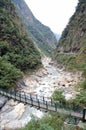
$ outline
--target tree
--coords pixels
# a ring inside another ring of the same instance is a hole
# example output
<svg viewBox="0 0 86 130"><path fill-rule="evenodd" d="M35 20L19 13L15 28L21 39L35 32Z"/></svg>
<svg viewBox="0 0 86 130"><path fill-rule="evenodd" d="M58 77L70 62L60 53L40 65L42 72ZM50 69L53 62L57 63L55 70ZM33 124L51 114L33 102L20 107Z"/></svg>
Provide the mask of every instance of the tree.
<svg viewBox="0 0 86 130"><path fill-rule="evenodd" d="M13 65L6 61L1 57L0 58L0 87L5 87L3 88L10 87L14 87L18 79L21 78L23 73L18 69L13 66Z"/></svg>

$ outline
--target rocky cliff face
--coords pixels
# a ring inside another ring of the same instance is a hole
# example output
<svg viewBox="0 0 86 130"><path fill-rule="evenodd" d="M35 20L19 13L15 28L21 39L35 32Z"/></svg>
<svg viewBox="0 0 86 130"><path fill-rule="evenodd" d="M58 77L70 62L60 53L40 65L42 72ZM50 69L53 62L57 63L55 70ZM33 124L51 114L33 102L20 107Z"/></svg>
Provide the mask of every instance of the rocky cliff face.
<svg viewBox="0 0 86 130"><path fill-rule="evenodd" d="M78 7L77 5L76 11L72 17L71 17L69 22L64 31L63 32L58 44L57 49L58 51L67 52L79 52L81 49L82 47L83 52L86 53L86 1L84 0L79 0Z"/></svg>
<svg viewBox="0 0 86 130"><path fill-rule="evenodd" d="M74 14L70 19L69 23L68 24L64 30L60 39L58 43L57 48L55 54L56 55L55 58L60 63L66 66L67 69L73 69L82 70L84 73L84 77L86 77L86 1L84 0L79 0L78 4L76 8L76 10Z"/></svg>
<svg viewBox="0 0 86 130"><path fill-rule="evenodd" d="M13 0L13 1L15 4L19 15L22 21L22 22L26 28L27 30L31 35L34 40L38 45L39 48L45 52L51 52L51 50L56 48L56 44L57 42L53 33L50 29L49 27L45 26L38 21L34 16L29 8L24 1L25 0Z"/></svg>

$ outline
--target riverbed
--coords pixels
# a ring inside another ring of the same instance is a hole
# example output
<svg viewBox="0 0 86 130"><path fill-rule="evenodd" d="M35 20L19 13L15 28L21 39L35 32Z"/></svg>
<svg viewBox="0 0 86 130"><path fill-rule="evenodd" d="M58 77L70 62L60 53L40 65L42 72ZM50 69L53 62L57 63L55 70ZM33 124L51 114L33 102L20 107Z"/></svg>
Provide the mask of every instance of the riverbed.
<svg viewBox="0 0 86 130"><path fill-rule="evenodd" d="M42 60L43 68L41 68L37 71L33 72L34 73L30 75L26 75L23 80L23 81L25 85L25 87L22 86L22 89L20 89L26 93L29 93L36 94L40 96L49 97L51 97L54 91L58 89L64 90L63 91L63 93L66 99L67 100L68 100L73 97L75 97L76 93L75 88L74 89L75 83L76 85L78 81L81 80L81 77L79 73L66 72L64 68L64 67L59 69L49 57L44 57Z"/></svg>
<svg viewBox="0 0 86 130"><path fill-rule="evenodd" d="M36 71L31 74L28 74L24 76L22 80L18 83L18 90L22 92L22 91L26 93L37 94L40 98L42 97L46 97L46 100L51 97L54 91L58 89L64 90L63 91L63 95L65 96L66 100L69 100L71 98L75 97L76 93L75 88L74 86L78 83L77 82L81 80L81 76L80 73L73 73L65 71L65 69L64 67L60 68L56 67L59 66L55 64L51 59L52 58L47 57L43 57L42 60L43 67L39 69L35 70ZM36 109L36 108L31 107L22 103L17 102L19 101L9 100L7 99L6 103L2 108L0 111L0 130L14 130L22 127L26 125L24 124L28 124L26 123L31 120L32 116L36 116L36 117L40 118L44 115L41 111ZM3 98L4 100L4 97L0 97L0 102Z"/></svg>

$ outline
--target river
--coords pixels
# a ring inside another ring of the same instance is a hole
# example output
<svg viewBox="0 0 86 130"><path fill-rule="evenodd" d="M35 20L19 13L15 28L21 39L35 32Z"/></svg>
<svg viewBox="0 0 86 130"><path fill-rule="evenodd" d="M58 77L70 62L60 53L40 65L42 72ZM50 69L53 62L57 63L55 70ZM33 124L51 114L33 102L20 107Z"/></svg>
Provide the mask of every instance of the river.
<svg viewBox="0 0 86 130"><path fill-rule="evenodd" d="M54 63L51 59L52 58L47 57L43 57L42 60L43 67L39 69L35 70L36 71L31 74L26 74L22 80L23 84L19 83L19 86L21 87L17 88L21 91L23 91L26 93L31 93L36 94L41 98L42 96L46 97L46 101L49 97L53 96L52 95L55 90L59 89L63 90L63 95L65 96L66 100L68 100L73 97L75 97L76 93L74 86L81 78L80 74L76 73L67 72L63 69L65 68L59 68L57 67L58 65ZM0 111L0 130L14 130L22 127L26 125L24 124L28 124L26 123L31 120L32 115L40 118L41 117L44 115L41 111L36 109L36 108L31 107L22 103L20 103L11 99L6 102L6 103ZM5 98L4 97L0 97L0 99L1 101L1 98Z"/></svg>
<svg viewBox="0 0 86 130"><path fill-rule="evenodd" d="M56 89L60 89L63 90L63 94L64 94L66 99L68 100L72 97L74 97L76 93L74 87L75 84L79 81L81 77L80 78L80 74L77 73L67 72L63 69L65 68L57 68L56 64L51 60L52 59L48 57L44 57L42 60L43 68L40 68L37 72L36 70L33 74L29 75L26 75L23 80L25 85L27 86L23 87L22 86L22 91L26 92L27 93L31 93L39 95L39 96L50 97L52 94Z"/></svg>

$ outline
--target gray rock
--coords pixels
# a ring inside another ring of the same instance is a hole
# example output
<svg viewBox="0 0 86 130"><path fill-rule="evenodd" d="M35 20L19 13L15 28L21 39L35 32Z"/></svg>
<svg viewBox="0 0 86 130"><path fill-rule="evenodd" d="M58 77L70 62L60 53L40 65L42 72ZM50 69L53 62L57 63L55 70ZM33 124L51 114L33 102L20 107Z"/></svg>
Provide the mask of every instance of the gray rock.
<svg viewBox="0 0 86 130"><path fill-rule="evenodd" d="M1 97L0 98L0 109L3 107L6 102L7 102L8 98L7 98L3 96Z"/></svg>
<svg viewBox="0 0 86 130"><path fill-rule="evenodd" d="M21 129L22 125L21 121L14 120L16 121L12 121L8 123L4 126L4 130L19 130L20 127Z"/></svg>

